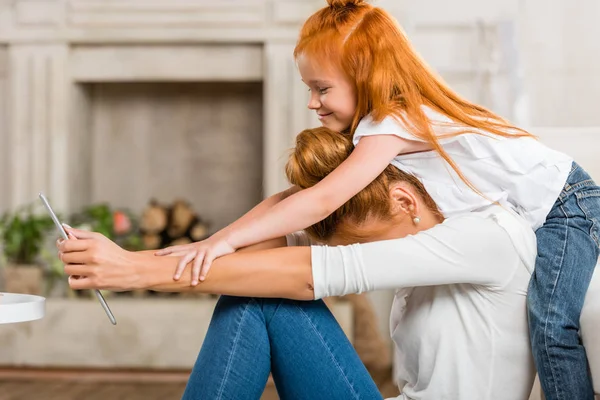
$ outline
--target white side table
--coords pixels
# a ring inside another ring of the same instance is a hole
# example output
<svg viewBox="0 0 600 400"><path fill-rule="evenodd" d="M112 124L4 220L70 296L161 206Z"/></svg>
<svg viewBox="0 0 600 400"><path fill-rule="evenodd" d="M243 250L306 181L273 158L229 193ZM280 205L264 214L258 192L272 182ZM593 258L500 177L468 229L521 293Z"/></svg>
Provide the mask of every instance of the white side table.
<svg viewBox="0 0 600 400"><path fill-rule="evenodd" d="M0 324L9 323L16 323L37 320L43 318L45 314L45 298L40 296L23 294L4 293L0 291Z"/></svg>

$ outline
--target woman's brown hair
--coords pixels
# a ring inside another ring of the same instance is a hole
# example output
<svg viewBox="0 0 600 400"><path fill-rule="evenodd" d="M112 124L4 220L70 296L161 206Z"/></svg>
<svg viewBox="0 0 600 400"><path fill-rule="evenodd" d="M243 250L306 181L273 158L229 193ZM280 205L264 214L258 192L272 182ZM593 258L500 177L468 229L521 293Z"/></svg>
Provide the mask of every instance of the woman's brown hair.
<svg viewBox="0 0 600 400"><path fill-rule="evenodd" d="M442 220L443 216L421 182L415 177L398 169L390 164L375 180L330 215L323 220L309 227L306 231L312 238L318 241L327 241L335 232L341 222L348 223L359 226L369 217L385 219L391 217L391 204L389 194L390 185L396 182L406 182L412 186L428 208ZM290 183L304 189L314 186L340 165L350 154L354 147L350 136L346 134L341 134L324 127L303 130L296 138L295 146L286 165L286 174Z"/></svg>

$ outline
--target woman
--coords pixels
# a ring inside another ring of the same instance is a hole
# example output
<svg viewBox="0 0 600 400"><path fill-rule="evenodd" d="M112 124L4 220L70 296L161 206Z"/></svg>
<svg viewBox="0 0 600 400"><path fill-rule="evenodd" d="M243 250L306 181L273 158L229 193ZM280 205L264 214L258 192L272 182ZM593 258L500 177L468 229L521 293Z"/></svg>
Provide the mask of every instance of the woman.
<svg viewBox="0 0 600 400"><path fill-rule="evenodd" d="M99 234L70 229L71 236L80 239L60 242L59 249L67 274L81 277L69 280L73 289L94 288L125 290L144 288L169 291L197 290L240 297L221 297L184 395L185 399L236 399L259 398L271 371L281 398L382 398L367 372L323 301L305 301L378 289L397 288L391 319L392 336L396 346L398 383L404 387L400 399L526 399L532 387L534 372L528 337L525 296L536 254L534 233L523 221L499 206L445 220L419 180L390 166L371 184L327 218L303 232L253 246L216 260L206 280L196 287L190 286L191 275L174 282L172 275L179 258L127 252ZM350 138L321 127L300 133L286 170L291 183L303 188L313 186L347 158L353 147Z"/></svg>

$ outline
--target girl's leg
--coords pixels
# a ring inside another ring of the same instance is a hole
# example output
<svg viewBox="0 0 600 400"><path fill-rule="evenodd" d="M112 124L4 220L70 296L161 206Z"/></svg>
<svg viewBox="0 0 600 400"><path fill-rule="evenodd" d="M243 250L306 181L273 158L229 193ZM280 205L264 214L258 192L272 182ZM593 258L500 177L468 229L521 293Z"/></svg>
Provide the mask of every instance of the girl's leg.
<svg viewBox="0 0 600 400"><path fill-rule="evenodd" d="M183 399L259 399L271 369L279 395L283 399L382 399L379 391L333 316L322 301L306 302L277 299L258 299L230 297L222 296L218 303L205 341L187 386Z"/></svg>
<svg viewBox="0 0 600 400"><path fill-rule="evenodd" d="M585 297L599 255L598 244L598 222L597 217L600 213L600 190L583 170L574 163L574 169L571 173L565 189L550 213L545 224L536 232L538 248L535 270L529 287L528 304L530 332L534 357L543 390L547 400L585 400L594 398L585 350L579 336L579 320Z"/></svg>

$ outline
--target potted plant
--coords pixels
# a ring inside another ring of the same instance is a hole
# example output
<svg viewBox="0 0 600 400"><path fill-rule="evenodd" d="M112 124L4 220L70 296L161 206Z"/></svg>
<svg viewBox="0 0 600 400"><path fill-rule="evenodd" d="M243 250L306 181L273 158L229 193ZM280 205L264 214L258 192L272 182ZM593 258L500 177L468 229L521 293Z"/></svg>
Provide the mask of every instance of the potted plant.
<svg viewBox="0 0 600 400"><path fill-rule="evenodd" d="M40 253L48 233L54 227L51 218L37 211L31 203L13 212L5 212L0 221L0 240L2 244L3 255L6 263L2 272L5 289L8 292L32 294L42 294L43 272L39 258Z"/></svg>
<svg viewBox="0 0 600 400"><path fill-rule="evenodd" d="M114 209L106 203L88 205L79 213L72 215L69 222L71 226L93 231L101 233L121 246L128 250L136 251L143 249L143 245L139 231L137 220L130 211L121 209Z"/></svg>

